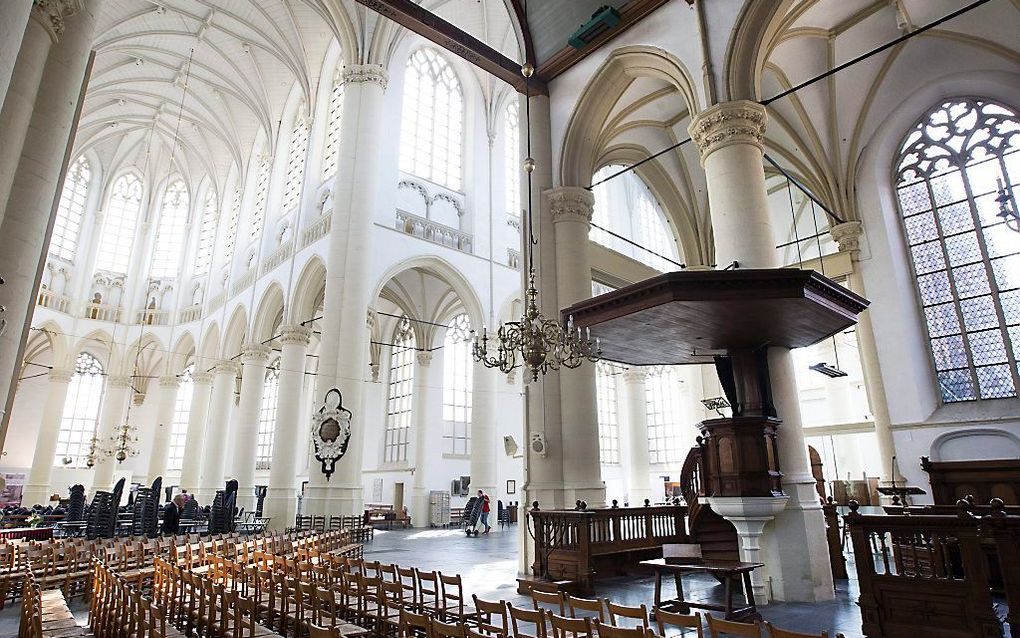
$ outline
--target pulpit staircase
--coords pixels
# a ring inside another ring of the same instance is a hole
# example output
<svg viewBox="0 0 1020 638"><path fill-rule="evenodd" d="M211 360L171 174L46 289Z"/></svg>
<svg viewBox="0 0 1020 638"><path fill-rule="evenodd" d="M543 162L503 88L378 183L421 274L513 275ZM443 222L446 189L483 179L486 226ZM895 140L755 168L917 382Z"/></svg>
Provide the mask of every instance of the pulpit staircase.
<svg viewBox="0 0 1020 638"><path fill-rule="evenodd" d="M739 543L736 531L733 525L711 509L710 505L699 499L703 495L702 480L702 452L700 446L695 446L690 451L682 467L680 480L682 494L687 506L688 517L688 532L691 542L701 545L702 555L705 559L720 560L739 560Z"/></svg>

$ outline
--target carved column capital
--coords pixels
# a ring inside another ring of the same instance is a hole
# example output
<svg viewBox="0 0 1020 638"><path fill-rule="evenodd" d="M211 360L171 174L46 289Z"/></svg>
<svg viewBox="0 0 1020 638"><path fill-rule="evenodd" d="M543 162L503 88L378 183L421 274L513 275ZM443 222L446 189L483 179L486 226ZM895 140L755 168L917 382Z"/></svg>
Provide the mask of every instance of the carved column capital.
<svg viewBox="0 0 1020 638"><path fill-rule="evenodd" d="M688 128L689 134L699 149L702 166L708 156L719 149L736 144L755 145L759 150L763 150L763 142L767 121L767 114L765 108L759 104L744 99L715 105L695 115Z"/></svg>
<svg viewBox="0 0 1020 638"><path fill-rule="evenodd" d="M72 369L54 368L48 372L48 379L52 382L69 383L76 372Z"/></svg>
<svg viewBox="0 0 1020 638"><path fill-rule="evenodd" d="M131 387L131 377L127 375L109 375L107 379L110 388L126 389Z"/></svg>
<svg viewBox="0 0 1020 638"><path fill-rule="evenodd" d="M176 376L170 375L160 377L159 384L161 388L172 388L177 389L180 385L180 379Z"/></svg>
<svg viewBox="0 0 1020 638"><path fill-rule="evenodd" d="M580 187L560 187L545 191L544 195L548 198L551 216L554 223L565 222L582 222L589 225L593 215L595 199L592 192Z"/></svg>
<svg viewBox="0 0 1020 638"><path fill-rule="evenodd" d="M244 364L264 365L268 360L271 353L271 347L257 343L248 343L241 346L240 361Z"/></svg>
<svg viewBox="0 0 1020 638"><path fill-rule="evenodd" d="M351 65L345 68L343 74L343 79L345 83L374 83L380 85L384 91L388 85L389 75L385 68L379 65L365 64L367 65Z"/></svg>
<svg viewBox="0 0 1020 638"><path fill-rule="evenodd" d="M856 259L861 248L861 239L863 235L863 230L861 222L857 221L848 221L830 227L830 232L832 239L838 244L840 252L847 252L851 254L851 257Z"/></svg>
<svg viewBox="0 0 1020 638"><path fill-rule="evenodd" d="M426 367L430 365L434 355L430 352L416 352L416 358L417 364L420 366Z"/></svg>
<svg viewBox="0 0 1020 638"><path fill-rule="evenodd" d="M228 374L236 376L240 373L240 367L235 361L225 361L216 365L214 369L214 374Z"/></svg>
<svg viewBox="0 0 1020 638"><path fill-rule="evenodd" d="M32 18L36 19L46 30L55 44L64 31L65 27L64 20L68 17L84 9L83 0L35 0L31 14Z"/></svg>
<svg viewBox="0 0 1020 638"><path fill-rule="evenodd" d="M279 340L282 345L296 345L307 346L310 342L312 330L304 325L285 325L280 328L280 335Z"/></svg>
<svg viewBox="0 0 1020 638"><path fill-rule="evenodd" d="M193 383L198 384L212 384L215 375L211 372L192 372L192 379Z"/></svg>

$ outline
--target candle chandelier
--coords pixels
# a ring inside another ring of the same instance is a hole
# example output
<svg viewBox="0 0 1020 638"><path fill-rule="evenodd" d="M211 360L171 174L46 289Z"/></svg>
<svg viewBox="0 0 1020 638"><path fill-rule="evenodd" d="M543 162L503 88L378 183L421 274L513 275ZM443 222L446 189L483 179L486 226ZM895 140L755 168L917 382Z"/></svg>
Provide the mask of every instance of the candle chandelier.
<svg viewBox="0 0 1020 638"><path fill-rule="evenodd" d="M527 177L527 237L524 254L528 275L528 285L525 296L525 307L519 320L502 323L492 337L484 326L480 337L472 330L472 353L475 360L490 368L496 368L507 374L519 367L525 367L534 381L551 370L580 367L585 361L597 362L602 354L599 339L591 340L590 331L574 327L571 315L565 328L557 319L544 317L539 309L533 247L537 245L533 229L533 211L532 174L537 165L531 155L530 80L534 72L534 66L526 61L521 70L525 79L526 95L525 109L527 132L527 156L522 165ZM495 353L489 354L489 340L495 342Z"/></svg>

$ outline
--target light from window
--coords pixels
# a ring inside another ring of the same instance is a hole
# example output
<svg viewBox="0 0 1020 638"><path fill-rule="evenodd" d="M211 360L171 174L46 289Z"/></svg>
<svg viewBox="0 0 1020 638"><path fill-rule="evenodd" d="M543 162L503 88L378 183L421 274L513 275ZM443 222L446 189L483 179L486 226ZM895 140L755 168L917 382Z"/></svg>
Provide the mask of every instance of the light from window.
<svg viewBox="0 0 1020 638"><path fill-rule="evenodd" d="M206 193L205 201L203 209L198 248L195 261L195 275L203 275L208 274L212 259L218 218L218 205L215 191L209 188Z"/></svg>
<svg viewBox="0 0 1020 638"><path fill-rule="evenodd" d="M229 265L233 258L236 242L237 228L239 223L240 211L242 196L242 191L237 188L232 199L225 239L224 256L224 264Z"/></svg>
<svg viewBox="0 0 1020 638"><path fill-rule="evenodd" d="M453 190L461 189L462 173L463 119L463 99L461 86L452 68L438 52L431 48L420 48L410 57L406 69L402 113L400 161L401 170L429 180Z"/></svg>
<svg viewBox="0 0 1020 638"><path fill-rule="evenodd" d="M70 261L75 257L79 235L86 205L91 176L90 165L84 157L79 157L70 167L65 178L49 247L50 254Z"/></svg>
<svg viewBox="0 0 1020 638"><path fill-rule="evenodd" d="M620 448L617 395L617 377L624 372L622 367L600 361L596 366L596 392L601 464L620 464Z"/></svg>
<svg viewBox="0 0 1020 638"><path fill-rule="evenodd" d="M87 353L80 353L76 359L75 372L70 382L64 405L54 461L54 466L80 468L85 468L92 438L95 434L104 392L103 366L96 358Z"/></svg>
<svg viewBox="0 0 1020 638"><path fill-rule="evenodd" d="M1016 396L1020 382L1017 358L1020 354L1020 234L1010 231L998 216L997 179L1007 185L1014 211L1017 205L1015 193L1020 181L1020 116L1005 107L982 100L956 99L939 104L910 131L902 147L897 172L897 194L930 344L937 383L944 403Z"/></svg>
<svg viewBox="0 0 1020 638"><path fill-rule="evenodd" d="M461 455L470 455L470 432L472 420L472 393L473 389L470 321L466 314L459 314L451 321L446 331L443 353L443 373L444 377L443 390L444 448L444 454Z"/></svg>
<svg viewBox="0 0 1020 638"><path fill-rule="evenodd" d="M150 276L154 278L171 278L176 277L179 264L185 244L185 227L187 222L189 203L189 194L183 181L176 181L168 186L163 201Z"/></svg>
<svg viewBox="0 0 1020 638"><path fill-rule="evenodd" d="M304 104L298 106L298 113L295 119L290 138L288 158L282 207L282 212L288 212L299 204L304 172L309 130L304 113Z"/></svg>
<svg viewBox="0 0 1020 638"><path fill-rule="evenodd" d="M520 217L522 209L520 191L522 165L520 147L519 106L515 99L507 107L504 119L504 138L506 182L505 202L507 213L516 217Z"/></svg>
<svg viewBox="0 0 1020 638"><path fill-rule="evenodd" d="M617 288L604 283L593 279L592 282L592 295L593 297L608 293L613 291L617 289Z"/></svg>
<svg viewBox="0 0 1020 638"><path fill-rule="evenodd" d="M271 465L273 446L273 440L275 432L279 391L280 361L278 358L275 363L267 368L263 395L260 409L257 433L256 464L256 470L269 470Z"/></svg>
<svg viewBox="0 0 1020 638"><path fill-rule="evenodd" d="M189 422L194 386L193 378L194 370L194 364L190 364L183 371L179 377L179 384L176 396L172 424L168 444L168 456L167 467L168 471L181 471L186 448L186 440Z"/></svg>
<svg viewBox="0 0 1020 638"><path fill-rule="evenodd" d="M253 203L252 216L250 227L250 234L249 238L251 242L255 242L260 239L265 218L269 180L271 168L271 163L266 156L261 156L256 160L258 164Z"/></svg>
<svg viewBox="0 0 1020 638"><path fill-rule="evenodd" d="M384 446L384 457L386 462L407 461L408 443L412 412L413 369L415 357L415 336L406 317L400 321L393 343L390 361L390 369L387 408L387 419Z"/></svg>
<svg viewBox="0 0 1020 638"><path fill-rule="evenodd" d="M127 174L115 180L105 216L101 238L98 249L97 269L126 274L129 267L138 218L140 212L143 190L141 181L134 174Z"/></svg>
<svg viewBox="0 0 1020 638"><path fill-rule="evenodd" d="M632 173L626 173L619 177L593 187L595 201L592 223L602 228L592 227L589 234L591 240L643 263L662 272L670 272L676 269L675 265L656 255L662 255L676 262L680 261L677 245L667 219L657 201L640 177ZM624 167L610 165L599 170L593 177L593 181L601 180ZM628 239L630 243L612 235L606 230Z"/></svg>
<svg viewBox="0 0 1020 638"><path fill-rule="evenodd" d="M679 435L680 428L685 426L681 421L682 413L679 401L679 381L672 366L663 366L655 369L646 377L645 392L650 464L677 463L682 461L680 450L681 443Z"/></svg>
<svg viewBox="0 0 1020 638"><path fill-rule="evenodd" d="M335 174L338 168L340 149L340 142L344 96L344 87L343 76L341 71L342 65L338 65L338 69L334 77L328 110L324 153L322 169L322 176L324 180Z"/></svg>

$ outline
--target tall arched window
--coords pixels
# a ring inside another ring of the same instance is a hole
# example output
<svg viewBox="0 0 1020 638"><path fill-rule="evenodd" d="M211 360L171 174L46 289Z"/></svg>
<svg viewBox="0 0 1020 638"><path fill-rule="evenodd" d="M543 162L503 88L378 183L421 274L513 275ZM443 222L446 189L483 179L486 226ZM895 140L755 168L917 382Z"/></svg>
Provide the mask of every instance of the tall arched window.
<svg viewBox="0 0 1020 638"><path fill-rule="evenodd" d="M596 391L600 449L600 459L603 464L620 464L620 457L619 424L617 406L617 378L624 370L618 366L604 362L599 362L596 367Z"/></svg>
<svg viewBox="0 0 1020 638"><path fill-rule="evenodd" d="M905 138L896 171L897 194L930 344L936 380L944 402L1015 397L1020 383L1017 361L1020 351L1020 234L1010 230L998 216L997 180L1008 186L1009 204L1016 210L1015 190L1020 181L1020 117L1011 109L980 99L955 99L941 103L921 119Z"/></svg>
<svg viewBox="0 0 1020 638"><path fill-rule="evenodd" d="M519 103L514 99L507 107L504 119L504 139L506 182L505 200L506 212L511 215L519 217L522 209L520 193L521 189L521 174L522 168L520 146Z"/></svg>
<svg viewBox="0 0 1020 638"><path fill-rule="evenodd" d="M90 163L82 155L69 167L63 186L49 247L50 254L72 261L76 255L77 244L86 205L91 177Z"/></svg>
<svg viewBox="0 0 1020 638"><path fill-rule="evenodd" d="M275 430L279 392L280 362L278 358L273 365L268 367L266 372L264 390L260 409L257 433L256 470L266 470L270 469L273 447L273 439Z"/></svg>
<svg viewBox="0 0 1020 638"><path fill-rule="evenodd" d="M632 173L627 173L594 187L593 192L595 199L590 239L609 248L663 272L670 272L676 269L675 265L657 255L679 262L679 256L676 242L668 221L658 202L641 178ZM598 181L618 171L624 167L610 165L599 170L593 177L593 181ZM630 242L615 237L606 230L630 240Z"/></svg>
<svg viewBox="0 0 1020 638"><path fill-rule="evenodd" d="M179 384L175 401L173 419L168 444L168 456L167 467L168 471L178 471L182 469L194 387L193 379L194 369L194 364L190 364L183 371L179 377Z"/></svg>
<svg viewBox="0 0 1020 638"><path fill-rule="evenodd" d="M413 379L416 341L413 331L407 318L402 318L399 324L393 342L391 355L387 407L387 417L384 446L384 458L386 462L407 461L409 432L411 424Z"/></svg>
<svg viewBox="0 0 1020 638"><path fill-rule="evenodd" d="M75 372L70 382L64 405L54 461L57 466L81 468L85 467L90 448L92 438L95 434L104 392L104 370L102 365L92 354L82 353L76 359Z"/></svg>
<svg viewBox="0 0 1020 638"><path fill-rule="evenodd" d="M444 454L461 455L470 455L470 434L472 418L472 397L473 383L470 344L471 327L467 314L459 314L451 321L445 335L443 354L443 372L444 376L443 391Z"/></svg>
<svg viewBox="0 0 1020 638"><path fill-rule="evenodd" d="M339 64L336 74L334 75L327 116L326 132L322 168L322 178L325 180L336 173L339 161L341 128L343 108L344 88L342 69L342 64Z"/></svg>
<svg viewBox="0 0 1020 638"><path fill-rule="evenodd" d="M690 426L681 422L682 416L679 395L679 381L673 368L669 366L656 367L646 378L645 393L650 463L677 463L682 461L681 453L680 428Z"/></svg>
<svg viewBox="0 0 1020 638"><path fill-rule="evenodd" d="M168 186L164 196L154 251L150 276L155 278L176 277L186 239L185 235L190 199L187 188L183 181L177 180Z"/></svg>
<svg viewBox="0 0 1020 638"><path fill-rule="evenodd" d="M218 204L215 190L208 187L203 208L198 247L195 259L195 275L203 275L208 274L211 264L218 220Z"/></svg>
<svg viewBox="0 0 1020 638"><path fill-rule="evenodd" d="M258 241L261 235L265 219L269 181L271 170L271 163L266 155L261 155L256 159L257 167L256 181L254 188L254 194L249 238L252 243Z"/></svg>
<svg viewBox="0 0 1020 638"><path fill-rule="evenodd" d="M299 204L304 172L309 131L304 104L298 106L291 133L286 170L284 191L282 203L282 211L287 213Z"/></svg>
<svg viewBox="0 0 1020 638"><path fill-rule="evenodd" d="M239 222L242 193L241 189L236 189L232 198L228 221L224 246L224 264L230 264L233 258L236 244L238 226Z"/></svg>
<svg viewBox="0 0 1020 638"><path fill-rule="evenodd" d="M126 174L117 179L113 184L98 249L97 269L126 274L129 267L132 250L143 193L142 181L133 174Z"/></svg>
<svg viewBox="0 0 1020 638"><path fill-rule="evenodd" d="M461 86L452 68L436 50L426 47L417 50L409 58L405 72L400 153L400 169L454 190L460 190L462 182L463 124L463 96Z"/></svg>

